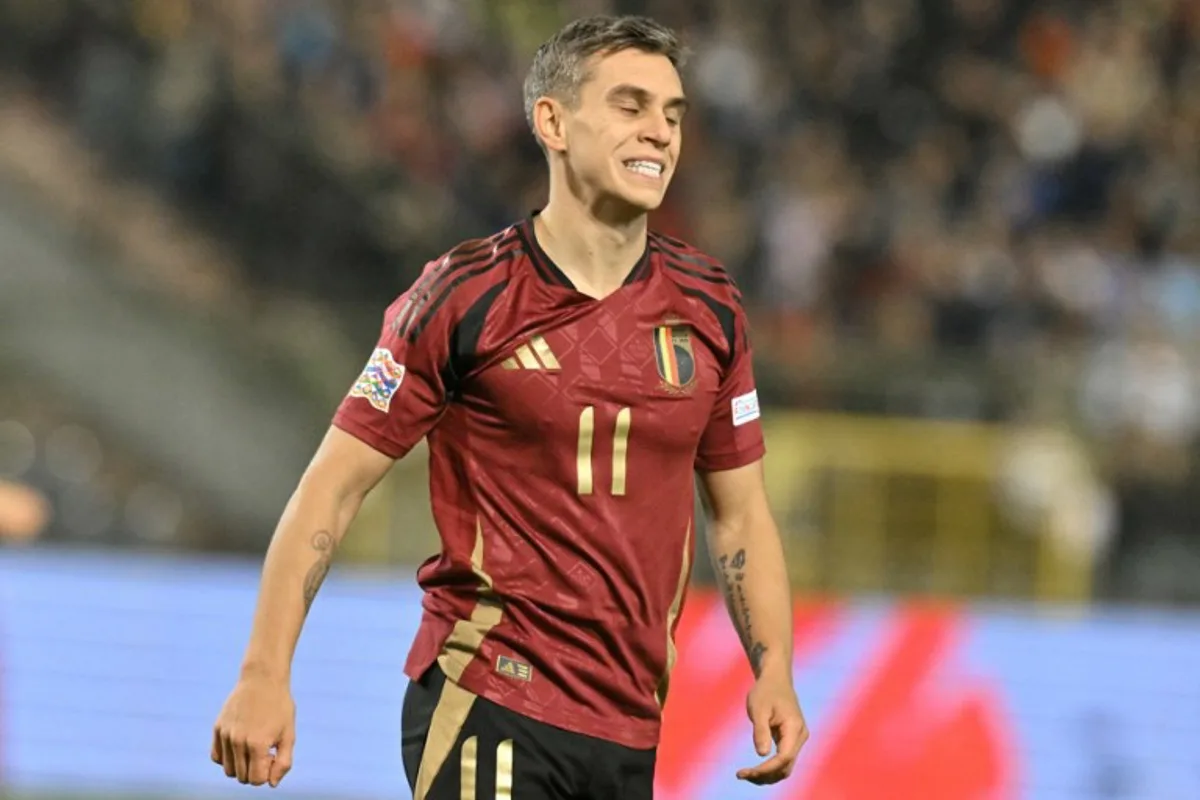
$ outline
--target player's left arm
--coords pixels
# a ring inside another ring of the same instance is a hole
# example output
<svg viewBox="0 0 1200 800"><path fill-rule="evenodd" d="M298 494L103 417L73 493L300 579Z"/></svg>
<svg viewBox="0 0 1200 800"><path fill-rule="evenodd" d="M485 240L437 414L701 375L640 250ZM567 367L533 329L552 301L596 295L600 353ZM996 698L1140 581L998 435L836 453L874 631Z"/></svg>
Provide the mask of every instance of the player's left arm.
<svg viewBox="0 0 1200 800"><path fill-rule="evenodd" d="M760 459L748 465L725 470L700 472L710 509L707 540L716 575L731 618L745 650L756 680L746 705L753 726L756 751L766 757L774 740L777 752L757 766L740 770L737 777L758 784L771 784L790 776L799 752L808 737L808 729L796 697L792 677L792 598L780 537L769 506Z"/></svg>

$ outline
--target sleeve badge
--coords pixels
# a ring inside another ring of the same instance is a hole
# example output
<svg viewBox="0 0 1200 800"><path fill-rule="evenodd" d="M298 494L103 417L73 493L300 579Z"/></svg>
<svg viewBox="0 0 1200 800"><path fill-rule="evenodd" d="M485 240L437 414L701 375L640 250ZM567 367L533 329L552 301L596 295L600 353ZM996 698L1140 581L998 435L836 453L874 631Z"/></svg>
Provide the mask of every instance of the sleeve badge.
<svg viewBox="0 0 1200 800"><path fill-rule="evenodd" d="M398 363L388 349L376 348L351 390L350 396L366 399L373 408L385 413L389 412L391 400L401 384L406 372L405 366Z"/></svg>
<svg viewBox="0 0 1200 800"><path fill-rule="evenodd" d="M732 399L732 418L734 427L738 427L760 418L760 408L756 389Z"/></svg>

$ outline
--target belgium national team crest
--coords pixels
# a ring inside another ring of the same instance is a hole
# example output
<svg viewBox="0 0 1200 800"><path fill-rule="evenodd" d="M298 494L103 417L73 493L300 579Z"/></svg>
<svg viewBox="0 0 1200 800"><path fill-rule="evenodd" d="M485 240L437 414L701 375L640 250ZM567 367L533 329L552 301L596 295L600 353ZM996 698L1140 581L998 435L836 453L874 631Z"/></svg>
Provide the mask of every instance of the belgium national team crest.
<svg viewBox="0 0 1200 800"><path fill-rule="evenodd" d="M686 392L692 390L696 376L696 366L691 336L691 328L683 323L668 323L654 328L654 344L658 373L666 389L675 392Z"/></svg>

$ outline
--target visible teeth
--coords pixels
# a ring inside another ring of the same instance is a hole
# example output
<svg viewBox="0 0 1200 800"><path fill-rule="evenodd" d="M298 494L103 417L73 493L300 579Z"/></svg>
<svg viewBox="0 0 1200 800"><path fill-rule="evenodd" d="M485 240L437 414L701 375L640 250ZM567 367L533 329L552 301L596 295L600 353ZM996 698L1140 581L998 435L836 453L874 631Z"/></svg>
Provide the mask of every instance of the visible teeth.
<svg viewBox="0 0 1200 800"><path fill-rule="evenodd" d="M653 162L643 161L634 161L626 162L625 167L632 171L651 177L657 177L661 176L662 170L662 165Z"/></svg>

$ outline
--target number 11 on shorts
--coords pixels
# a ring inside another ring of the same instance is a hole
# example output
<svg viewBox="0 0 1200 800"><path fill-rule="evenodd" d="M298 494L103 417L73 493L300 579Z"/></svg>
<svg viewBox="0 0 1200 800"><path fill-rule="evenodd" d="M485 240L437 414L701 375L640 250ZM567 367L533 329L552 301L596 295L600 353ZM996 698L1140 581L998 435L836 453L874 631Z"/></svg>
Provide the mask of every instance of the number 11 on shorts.
<svg viewBox="0 0 1200 800"><path fill-rule="evenodd" d="M463 800L477 800L476 788L478 765L478 737L472 736L463 742L460 761L460 795ZM494 800L513 800L513 770L514 764L512 739L499 742L496 753L496 779Z"/></svg>

